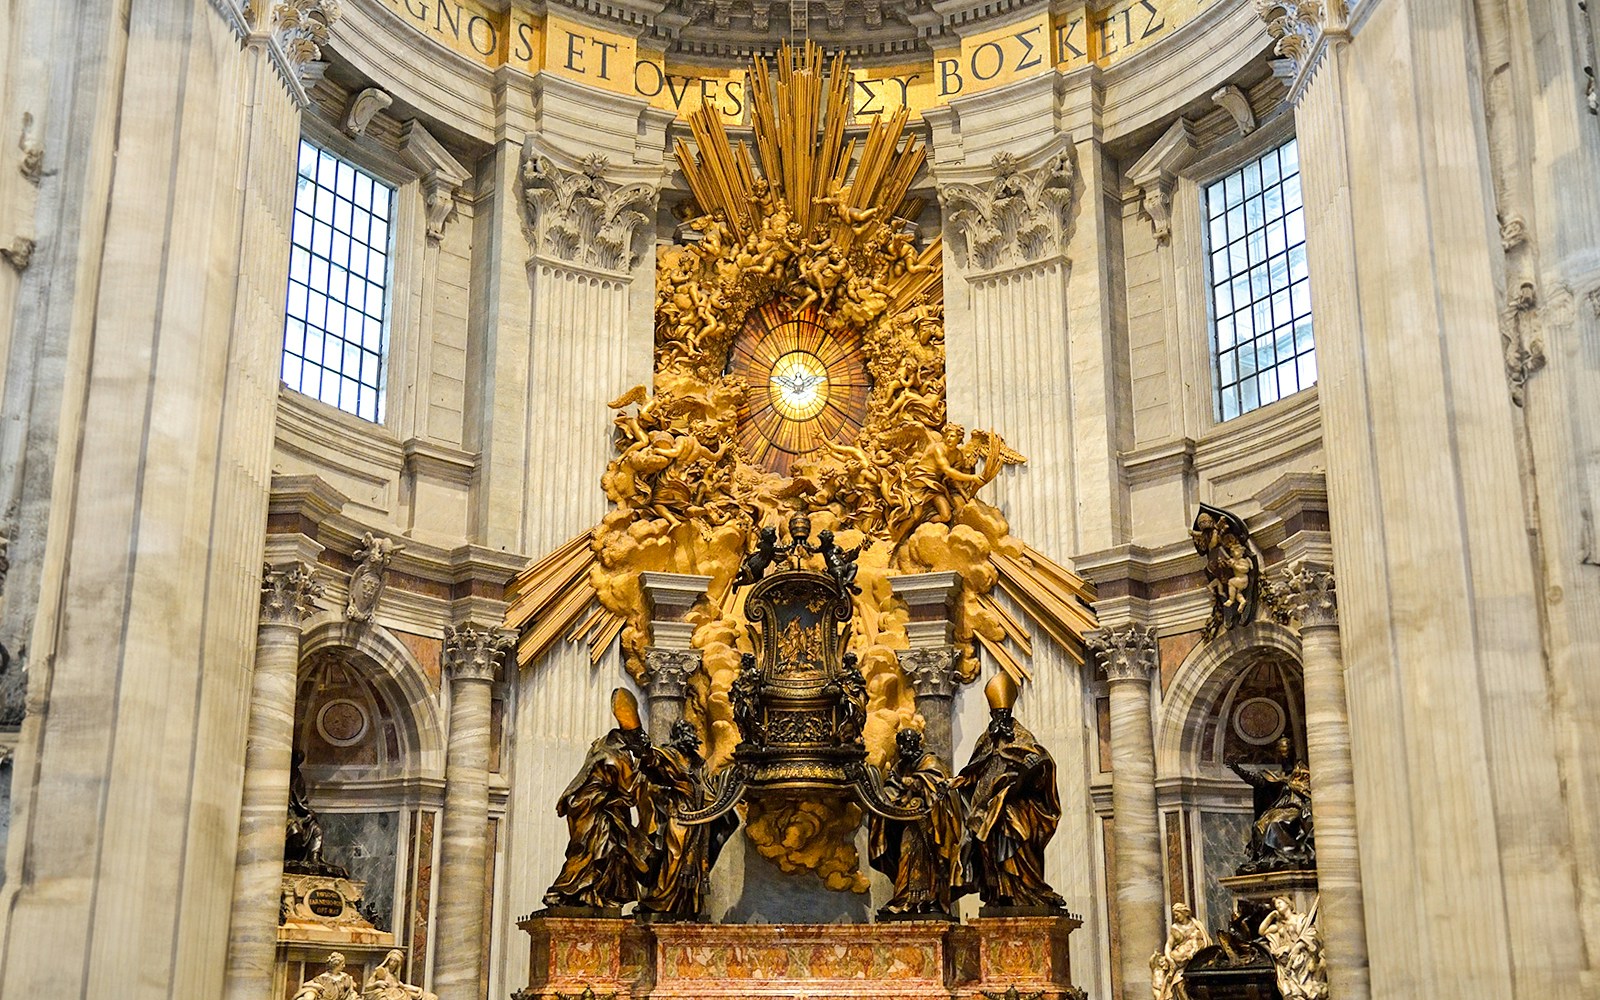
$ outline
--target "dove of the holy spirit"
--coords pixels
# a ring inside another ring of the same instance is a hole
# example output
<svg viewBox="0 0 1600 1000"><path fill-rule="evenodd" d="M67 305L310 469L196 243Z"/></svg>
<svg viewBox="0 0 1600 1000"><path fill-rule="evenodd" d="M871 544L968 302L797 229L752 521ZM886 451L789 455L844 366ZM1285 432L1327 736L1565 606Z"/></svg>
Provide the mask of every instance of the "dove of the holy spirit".
<svg viewBox="0 0 1600 1000"><path fill-rule="evenodd" d="M806 420L820 412L827 399L827 372L820 359L806 352L796 351L781 358L773 367L770 379L775 405L782 414L792 420Z"/></svg>

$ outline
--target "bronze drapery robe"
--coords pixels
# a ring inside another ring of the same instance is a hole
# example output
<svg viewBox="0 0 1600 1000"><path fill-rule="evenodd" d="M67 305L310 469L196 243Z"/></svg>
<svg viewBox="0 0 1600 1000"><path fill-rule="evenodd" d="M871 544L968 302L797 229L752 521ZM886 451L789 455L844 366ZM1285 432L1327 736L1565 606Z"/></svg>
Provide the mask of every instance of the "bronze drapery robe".
<svg viewBox="0 0 1600 1000"><path fill-rule="evenodd" d="M563 869L544 897L547 906L614 908L637 898L637 879L648 867L649 849L643 832L633 818L635 806L642 817L650 808L648 787L643 783L639 763L622 729L615 729L593 743L582 767L561 796L556 812L567 819L570 837Z"/></svg>
<svg viewBox="0 0 1600 1000"><path fill-rule="evenodd" d="M884 781L886 797L903 807L918 801L929 805L929 814L912 821L894 821L871 814L869 820L869 860L872 867L894 879L894 895L882 909L886 913L951 913L954 900L963 894L961 883L962 803L937 755L924 752L909 768L898 760Z"/></svg>
<svg viewBox="0 0 1600 1000"><path fill-rule="evenodd" d="M1021 724L1015 724L1013 739L997 741L989 730L979 737L970 760L955 782L968 806L967 825L969 836L963 865L968 880L986 905L1020 907L1062 907L1063 901L1044 878L1044 851L1058 824L1061 812L1053 758Z"/></svg>

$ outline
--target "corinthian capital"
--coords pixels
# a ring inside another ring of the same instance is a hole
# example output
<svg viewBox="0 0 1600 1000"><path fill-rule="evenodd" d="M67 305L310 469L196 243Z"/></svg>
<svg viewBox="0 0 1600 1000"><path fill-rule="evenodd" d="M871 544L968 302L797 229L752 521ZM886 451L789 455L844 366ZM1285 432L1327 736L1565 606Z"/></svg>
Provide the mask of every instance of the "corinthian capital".
<svg viewBox="0 0 1600 1000"><path fill-rule="evenodd" d="M621 274L629 273L643 252L652 231L652 216L659 198L656 186L644 183L623 184L608 178L609 164L606 157L596 154L585 157L579 170L566 170L530 146L524 149L521 173L528 221L526 232L535 253L558 261Z"/></svg>
<svg viewBox="0 0 1600 1000"><path fill-rule="evenodd" d="M265 32L272 60L293 95L302 106L310 104L307 89L320 79L327 65L322 59L321 46L329 41L331 27L342 14L339 0L250 0L248 7L258 30Z"/></svg>
<svg viewBox="0 0 1600 1000"><path fill-rule="evenodd" d="M951 697L954 693L957 679L957 666L960 656L959 650L953 646L943 647L917 648L896 651L901 670L917 696Z"/></svg>
<svg viewBox="0 0 1600 1000"><path fill-rule="evenodd" d="M313 568L302 562L292 562L280 566L264 565L261 593L260 620L262 624L298 625L306 617L315 612L313 600L323 594L324 586L315 580Z"/></svg>
<svg viewBox="0 0 1600 1000"><path fill-rule="evenodd" d="M977 182L951 182L940 185L937 196L944 214L946 237L960 266L972 272L985 272L1028 264L1064 254L1069 233L1077 171L1067 147L1047 154L1043 162L1029 168L1023 159L1007 152L994 155L988 178Z"/></svg>
<svg viewBox="0 0 1600 1000"><path fill-rule="evenodd" d="M1085 643L1111 682L1126 680L1148 681L1158 664L1157 634L1153 627L1130 622L1119 626L1108 627L1089 633Z"/></svg>
<svg viewBox="0 0 1600 1000"><path fill-rule="evenodd" d="M1283 574L1279 594L1293 619L1297 621L1301 629L1337 627L1338 619L1334 572L1332 568L1300 559L1288 565Z"/></svg>
<svg viewBox="0 0 1600 1000"><path fill-rule="evenodd" d="M646 690L650 697L683 698L685 694L689 677L700 667L701 653L696 650L685 650L650 647L645 652L646 677L645 682Z"/></svg>
<svg viewBox="0 0 1600 1000"><path fill-rule="evenodd" d="M515 645L516 636L501 629L481 628L468 622L458 626L446 626L442 650L442 658L447 676L453 679L491 681L506 652Z"/></svg>

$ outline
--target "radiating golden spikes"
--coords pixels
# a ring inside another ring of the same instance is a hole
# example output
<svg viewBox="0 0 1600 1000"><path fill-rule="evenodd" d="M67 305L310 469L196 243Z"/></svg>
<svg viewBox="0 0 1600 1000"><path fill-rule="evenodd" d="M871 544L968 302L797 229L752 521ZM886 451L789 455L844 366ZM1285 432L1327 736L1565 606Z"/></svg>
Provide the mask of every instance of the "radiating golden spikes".
<svg viewBox="0 0 1600 1000"><path fill-rule="evenodd" d="M904 208L907 195L925 159L925 149L906 133L910 112L903 108L871 122L864 136L848 136L852 79L841 54L825 63L821 48L809 42L800 50L783 45L776 60L776 80L766 61L755 61L750 78L751 124L755 138L754 161L746 144L731 146L722 117L713 106L703 105L687 116L694 148L681 141L674 152L698 206L706 214L722 210L735 237L742 239L761 221L752 193L758 170L788 207L793 218L807 234L828 217L816 201L840 188L850 209L879 208L878 217L886 224ZM855 238L847 226L835 224L832 234L843 249Z"/></svg>

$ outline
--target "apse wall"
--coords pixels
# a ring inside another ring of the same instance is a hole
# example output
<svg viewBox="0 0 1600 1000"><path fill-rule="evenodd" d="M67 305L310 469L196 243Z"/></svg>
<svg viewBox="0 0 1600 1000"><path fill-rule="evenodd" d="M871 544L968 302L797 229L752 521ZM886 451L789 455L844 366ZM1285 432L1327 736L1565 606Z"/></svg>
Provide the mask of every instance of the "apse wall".
<svg viewBox="0 0 1600 1000"><path fill-rule="evenodd" d="M1071 170L1072 211L1055 247L993 264L946 251L948 395L952 421L1000 431L1030 461L990 487L1017 535L1062 563L1132 545L1149 552L1171 582L1151 606L1162 635L1182 647L1208 614L1186 528L1199 500L1256 515L1260 490L1284 476L1322 470L1315 388L1226 425L1216 422L1201 241L1201 183L1293 135L1281 89L1261 56L1269 41L1249 5L1220 3L1113 66L1039 75L925 108L912 128L931 146L922 233L958 241L939 191L953 184L992 185L1001 153L1034 170L1063 152ZM668 242L681 225L671 210L688 195L671 166L670 145L688 134L670 111L556 75L485 70L380 3L345 4L303 129L307 138L398 186L388 415L378 427L284 388L272 471L286 483L313 476L345 495L346 546L358 541L355 527L409 541L400 561L470 545L531 562L600 520L606 505L598 483L610 455L609 399L647 378L651 365L652 254L644 254L625 272L584 266L541 245L522 182L525 145L576 169L586 155L603 154L609 174L659 185L656 231ZM555 798L607 721L606 694L624 676L614 652L592 664L582 646L560 645L535 667L507 677L494 797L491 995L521 986L523 941L513 919L533 909L559 865L566 831L553 812ZM1107 856L1111 778L1103 765L1105 681L1076 667L1036 635L1034 673L1018 712L1058 757L1066 816L1050 853L1053 879L1088 925L1073 941L1079 980L1108 993L1116 981ZM456 612L441 604L437 616L398 621L381 605L375 619L419 644L438 634ZM983 724L975 688L958 694L957 761ZM1184 148L1151 170L1130 171L1177 126ZM356 135L347 125L369 87L388 98ZM441 187L437 156L418 158L424 133L455 163ZM1221 816L1248 812L1247 796L1229 789L1213 801ZM429 237L429 198L440 189L452 207ZM1205 868L1199 833L1174 850ZM1004 37L1005 16L970 27ZM439 716L448 717L448 685L439 685ZM1212 97L1232 86L1231 111Z"/></svg>

